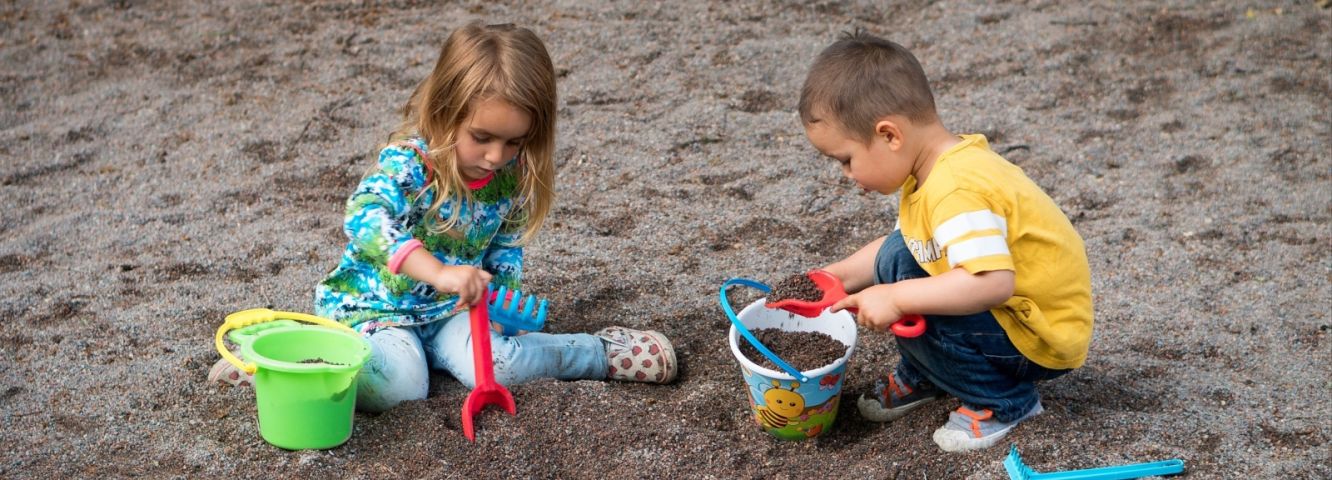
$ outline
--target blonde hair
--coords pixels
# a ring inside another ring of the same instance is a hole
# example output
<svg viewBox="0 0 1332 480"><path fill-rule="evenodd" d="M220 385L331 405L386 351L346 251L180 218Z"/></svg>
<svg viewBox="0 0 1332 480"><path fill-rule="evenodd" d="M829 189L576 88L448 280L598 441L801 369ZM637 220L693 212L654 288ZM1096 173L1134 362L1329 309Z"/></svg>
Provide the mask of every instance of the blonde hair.
<svg viewBox="0 0 1332 480"><path fill-rule="evenodd" d="M802 122L807 125L822 120L832 120L849 136L867 142L872 136L875 123L886 115L902 115L916 123L928 123L938 120L934 98L924 71L915 56L903 46L858 29L843 34L840 39L822 51L811 66L801 91L798 108Z"/></svg>
<svg viewBox="0 0 1332 480"><path fill-rule="evenodd" d="M473 22L452 32L443 45L433 70L417 87L402 109L403 122L389 137L389 145L420 135L429 149L422 160L427 168L427 189L435 189L437 195L424 218L435 219L443 203L450 198L470 202L474 199L458 169L455 149L460 129L476 104L486 99L500 99L531 116L531 125L519 153L518 172L519 203L507 220L524 223L524 231L518 243L527 243L546 219L554 199L554 145L557 97L553 64L543 42L530 30L512 25L483 25ZM455 208L444 223L429 225L432 232L450 231L458 226L460 209Z"/></svg>

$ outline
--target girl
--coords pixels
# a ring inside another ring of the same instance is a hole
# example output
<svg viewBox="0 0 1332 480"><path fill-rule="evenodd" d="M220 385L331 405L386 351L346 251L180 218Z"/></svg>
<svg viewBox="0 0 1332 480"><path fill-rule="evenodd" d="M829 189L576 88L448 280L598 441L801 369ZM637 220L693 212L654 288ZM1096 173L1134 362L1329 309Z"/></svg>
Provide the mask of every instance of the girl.
<svg viewBox="0 0 1332 480"><path fill-rule="evenodd" d="M337 267L315 288L316 313L339 321L368 336L373 353L359 376L357 408L367 411L384 411L403 401L427 398L428 368L444 369L469 387L474 386L468 308L482 300L488 285L520 288L524 244L537 233L552 205L554 179L553 150L557 101L554 69L544 44L530 30L513 26L470 24L450 34L430 75L418 86L403 109L403 121L379 155L378 166L365 177L347 202L344 230L351 239ZM510 338L491 331L495 374L499 383L510 385L545 377L564 379L609 379L666 383L674 380L676 365L672 344L660 333L611 326L592 335L530 333ZM213 377L235 385L248 379L222 365Z"/></svg>

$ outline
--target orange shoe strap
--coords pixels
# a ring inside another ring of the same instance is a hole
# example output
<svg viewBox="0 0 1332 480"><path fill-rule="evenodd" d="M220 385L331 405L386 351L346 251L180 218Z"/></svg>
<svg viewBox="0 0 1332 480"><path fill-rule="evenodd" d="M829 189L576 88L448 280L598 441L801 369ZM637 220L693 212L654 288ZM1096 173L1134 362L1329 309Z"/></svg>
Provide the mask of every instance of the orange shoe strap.
<svg viewBox="0 0 1332 480"><path fill-rule="evenodd" d="M971 427L973 435L977 438L981 438L982 436L979 423L981 421L987 420L993 417L992 410L988 409L981 410L984 413L978 413L963 406L958 408L957 412L971 418Z"/></svg>
<svg viewBox="0 0 1332 480"><path fill-rule="evenodd" d="M899 387L895 377L892 373L888 373L888 385L895 398L902 398L912 393L914 390L904 384L900 387ZM905 388L905 392L901 389Z"/></svg>

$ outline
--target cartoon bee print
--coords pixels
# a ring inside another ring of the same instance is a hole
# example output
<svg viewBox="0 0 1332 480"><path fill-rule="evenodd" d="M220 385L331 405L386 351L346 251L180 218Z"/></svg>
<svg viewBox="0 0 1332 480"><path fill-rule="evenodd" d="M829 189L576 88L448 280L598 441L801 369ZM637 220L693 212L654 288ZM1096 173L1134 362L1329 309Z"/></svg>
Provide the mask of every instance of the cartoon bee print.
<svg viewBox="0 0 1332 480"><path fill-rule="evenodd" d="M772 386L762 393L766 405L756 405L756 419L763 427L780 428L787 426L791 418L799 415L804 411L805 399L794 391L799 387L799 383L792 382L789 389L782 388L780 381L772 380Z"/></svg>

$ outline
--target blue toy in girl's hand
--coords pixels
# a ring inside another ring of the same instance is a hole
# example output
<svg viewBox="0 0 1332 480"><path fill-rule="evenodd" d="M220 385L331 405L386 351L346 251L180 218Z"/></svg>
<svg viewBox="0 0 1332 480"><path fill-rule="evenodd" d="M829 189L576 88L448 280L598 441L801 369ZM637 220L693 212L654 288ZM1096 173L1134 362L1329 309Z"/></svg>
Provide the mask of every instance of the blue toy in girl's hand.
<svg viewBox="0 0 1332 480"><path fill-rule="evenodd" d="M523 298L521 290L510 290L502 285L498 290L492 290L487 304L490 319L503 327L502 334L509 336L517 335L521 331L533 332L543 329L547 314L547 300L538 298L532 295Z"/></svg>

